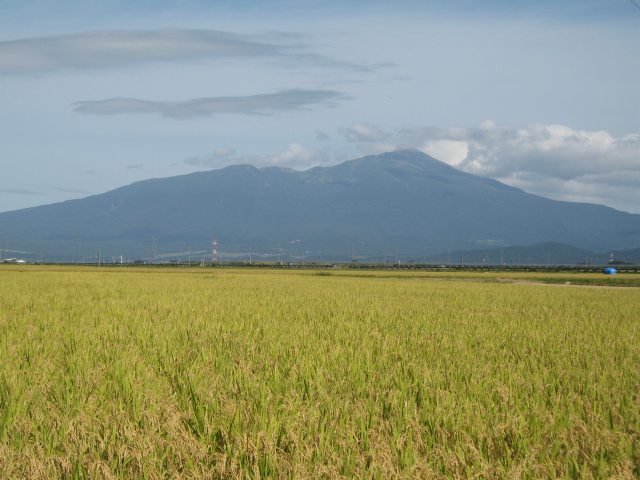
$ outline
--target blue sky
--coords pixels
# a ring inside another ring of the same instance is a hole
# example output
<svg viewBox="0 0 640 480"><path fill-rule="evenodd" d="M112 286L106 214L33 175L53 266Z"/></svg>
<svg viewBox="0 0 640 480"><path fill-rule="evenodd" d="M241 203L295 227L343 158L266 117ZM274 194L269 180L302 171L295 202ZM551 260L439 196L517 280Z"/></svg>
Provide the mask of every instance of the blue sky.
<svg viewBox="0 0 640 480"><path fill-rule="evenodd" d="M499 180L529 192L560 200L593 202L640 214L640 9L629 0L505 1L260 1L30 1L0 0L0 160L0 212L98 194L143 179L177 175L239 163L304 169L401 148L417 148L460 169Z"/></svg>

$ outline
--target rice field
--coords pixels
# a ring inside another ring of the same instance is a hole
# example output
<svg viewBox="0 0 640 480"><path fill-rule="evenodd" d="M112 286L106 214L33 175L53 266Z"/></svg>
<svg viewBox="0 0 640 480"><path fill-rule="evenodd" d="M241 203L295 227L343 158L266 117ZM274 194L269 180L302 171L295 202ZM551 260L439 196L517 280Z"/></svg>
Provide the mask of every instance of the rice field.
<svg viewBox="0 0 640 480"><path fill-rule="evenodd" d="M406 274L199 268L172 269L4 266L0 270L0 478L49 479L265 479L442 479L446 478L521 479L629 479L640 478L640 288L601 288L530 283L545 278L512 274ZM597 277L554 275L554 283L594 283ZM630 283L620 275L610 282Z"/></svg>

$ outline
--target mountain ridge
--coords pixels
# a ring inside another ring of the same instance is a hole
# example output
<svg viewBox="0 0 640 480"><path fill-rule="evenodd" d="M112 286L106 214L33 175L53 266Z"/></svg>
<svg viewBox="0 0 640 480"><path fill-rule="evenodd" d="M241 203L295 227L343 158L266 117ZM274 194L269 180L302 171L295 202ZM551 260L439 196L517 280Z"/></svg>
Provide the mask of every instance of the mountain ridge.
<svg viewBox="0 0 640 480"><path fill-rule="evenodd" d="M491 179L460 171L423 153L412 149L353 159L331 167L316 167L303 171L274 167L257 168L251 165L233 165L216 170L139 181L98 195L39 207L0 213L0 234L34 245L54 243L62 251L64 244L80 238L85 245L112 244L121 249L129 248L148 249L152 236L161 244L193 243L204 247L217 234L229 248L245 248L248 244L273 248L298 240L309 253L326 256L347 250L354 243L373 256L396 249L412 254L433 254L450 249L470 250L488 246L529 245L546 242L564 243L592 251L624 250L640 247L640 215L622 212L600 205L556 201L533 195Z"/></svg>

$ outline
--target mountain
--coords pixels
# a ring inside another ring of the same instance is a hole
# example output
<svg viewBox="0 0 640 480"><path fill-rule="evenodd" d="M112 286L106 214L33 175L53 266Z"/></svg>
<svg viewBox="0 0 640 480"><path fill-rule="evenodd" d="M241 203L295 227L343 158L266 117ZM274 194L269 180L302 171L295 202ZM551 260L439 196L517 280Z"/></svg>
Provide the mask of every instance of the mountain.
<svg viewBox="0 0 640 480"><path fill-rule="evenodd" d="M22 251L43 257L95 255L99 247L105 255L122 255L139 258L186 255L188 245L201 256L211 251L211 237L217 235L222 255L246 253L251 248L258 258L273 256L278 251L290 257L306 255L307 259L329 260L374 259L397 252L404 256L417 256L458 249L473 249L558 242L593 251L625 250L640 247L640 216L598 205L555 201L530 194L496 181L459 171L418 151L407 150L356 159L331 167L317 167L303 172L275 167L259 169L249 165L235 165L220 169L167 178L142 181L95 196L0 214L0 234L7 238L7 251Z"/></svg>

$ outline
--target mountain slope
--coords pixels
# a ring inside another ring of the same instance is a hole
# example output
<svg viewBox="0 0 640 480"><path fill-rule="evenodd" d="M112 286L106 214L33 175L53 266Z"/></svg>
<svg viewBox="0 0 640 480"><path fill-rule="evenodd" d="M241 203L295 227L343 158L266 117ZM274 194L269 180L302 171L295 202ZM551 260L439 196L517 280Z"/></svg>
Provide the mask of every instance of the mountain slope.
<svg viewBox="0 0 640 480"><path fill-rule="evenodd" d="M0 214L0 234L29 244L31 249L43 244L59 249L70 248L74 239L81 239L84 245L116 245L121 249L139 248L147 252L153 235L160 246L193 244L205 249L215 233L228 251L242 251L249 245L271 248L299 240L299 248L318 255L345 254L353 243L361 254L376 256L393 249L413 255L435 253L452 249L477 249L483 247L559 242L594 251L620 250L640 247L640 216L597 205L554 201L526 193L493 180L462 172L417 151L399 151L350 161L331 167L318 167L302 172L274 167L260 169L247 165L230 166L223 169L139 182L91 197Z"/></svg>

